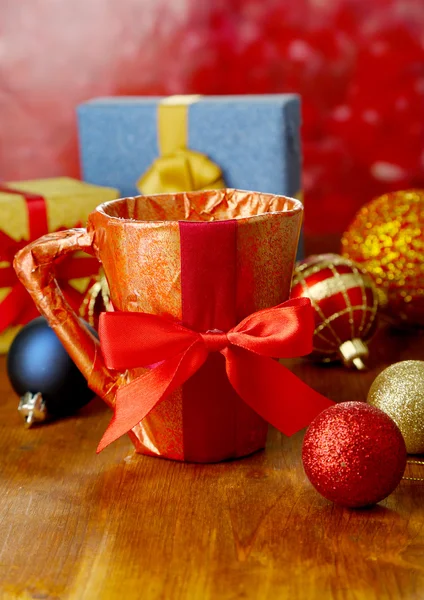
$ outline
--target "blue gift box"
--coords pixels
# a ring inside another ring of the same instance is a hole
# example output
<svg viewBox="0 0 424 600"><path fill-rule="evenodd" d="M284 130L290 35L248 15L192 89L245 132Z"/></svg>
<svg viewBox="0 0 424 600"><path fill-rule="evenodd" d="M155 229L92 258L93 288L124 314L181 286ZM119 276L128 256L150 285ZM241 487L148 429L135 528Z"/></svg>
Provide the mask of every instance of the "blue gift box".
<svg viewBox="0 0 424 600"><path fill-rule="evenodd" d="M198 101L188 106L187 144L188 148L205 154L220 167L227 187L293 196L298 196L301 186L300 101L298 96L290 94L221 96L201 96ZM123 196L140 195L135 183L159 155L157 124L157 108L163 97L114 97L93 99L78 106L78 120L83 179L89 183L118 188Z"/></svg>

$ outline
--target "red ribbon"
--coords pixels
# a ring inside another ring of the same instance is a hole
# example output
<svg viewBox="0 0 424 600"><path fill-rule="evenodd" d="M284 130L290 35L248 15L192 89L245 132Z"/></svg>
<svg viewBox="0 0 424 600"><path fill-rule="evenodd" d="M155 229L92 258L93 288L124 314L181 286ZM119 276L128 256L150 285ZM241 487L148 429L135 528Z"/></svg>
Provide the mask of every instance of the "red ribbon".
<svg viewBox="0 0 424 600"><path fill-rule="evenodd" d="M0 184L0 193L16 194L24 197L28 212L29 239L16 241L0 230L0 261L6 261L11 265L0 269L0 288L11 287L11 291L0 303L0 333L13 324L19 322L23 324L34 318L39 314L30 296L24 287L18 280L12 265L15 254L26 245L42 236L48 232L48 225L46 204L43 196L12 188ZM58 269L57 277L65 280L91 276L98 272L98 263L96 259L65 259ZM73 308L77 310L81 302L81 295L66 282L61 286Z"/></svg>
<svg viewBox="0 0 424 600"><path fill-rule="evenodd" d="M44 197L39 195L10 188L8 186L0 185L0 192L4 192L10 194L15 194L23 196L26 202L28 212L29 234L29 241L21 240L17 242L8 236L4 232L0 232L0 260L12 263L14 255L25 245L43 235L48 231L47 215ZM27 312L30 319L38 314L33 304L30 297L23 286L17 280L12 267L10 266L5 269L0 282L0 287L12 287L10 292L3 301L0 302L0 332L10 325L14 323L23 312Z"/></svg>
<svg viewBox="0 0 424 600"><path fill-rule="evenodd" d="M225 357L227 378L241 399L268 422L287 435L291 435L309 424L316 415L334 403L313 390L273 358L288 358L311 353L314 326L313 313L309 299L297 298L274 307L256 312L228 331L209 331L205 333L198 333L159 316L145 313L123 312L101 313L99 331L102 351L107 367L121 371L160 363L151 370L117 390L115 413L98 447L98 452L130 430L146 417L165 397L188 380L205 362L210 352L219 352Z"/></svg>

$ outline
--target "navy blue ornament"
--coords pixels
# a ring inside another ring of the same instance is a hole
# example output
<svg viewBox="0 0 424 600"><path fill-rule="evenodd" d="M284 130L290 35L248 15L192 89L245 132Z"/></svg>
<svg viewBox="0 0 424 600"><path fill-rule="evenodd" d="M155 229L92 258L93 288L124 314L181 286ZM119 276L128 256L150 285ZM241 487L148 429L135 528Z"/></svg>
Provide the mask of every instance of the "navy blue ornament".
<svg viewBox="0 0 424 600"><path fill-rule="evenodd" d="M89 402L95 396L87 384L86 380L69 356L59 339L44 317L38 317L23 327L13 341L7 356L7 372L14 391L22 398L18 410L24 416L26 425L31 426L33 422L42 421L48 418L58 418L68 416L74 413ZM97 338L95 330L84 322L84 323Z"/></svg>

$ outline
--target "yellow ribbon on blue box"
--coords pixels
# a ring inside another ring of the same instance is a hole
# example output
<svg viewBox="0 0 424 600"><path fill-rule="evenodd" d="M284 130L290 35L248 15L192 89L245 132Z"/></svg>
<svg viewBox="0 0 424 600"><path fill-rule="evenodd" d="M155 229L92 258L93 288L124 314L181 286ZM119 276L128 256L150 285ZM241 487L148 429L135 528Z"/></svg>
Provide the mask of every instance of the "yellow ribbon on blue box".
<svg viewBox="0 0 424 600"><path fill-rule="evenodd" d="M165 98L159 103L157 113L157 122L158 144L160 155L137 182L137 187L142 194L170 193L224 188L225 184L220 167L204 154L188 148L188 130L189 106L199 100L202 96L196 95L183 96L178 95Z"/></svg>

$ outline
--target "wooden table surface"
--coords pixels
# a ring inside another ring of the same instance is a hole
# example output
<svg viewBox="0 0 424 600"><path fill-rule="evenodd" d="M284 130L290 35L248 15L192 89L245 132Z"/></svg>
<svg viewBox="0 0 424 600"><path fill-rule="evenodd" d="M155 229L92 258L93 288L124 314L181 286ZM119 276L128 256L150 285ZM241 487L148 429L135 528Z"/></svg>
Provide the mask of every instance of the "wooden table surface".
<svg viewBox="0 0 424 600"><path fill-rule="evenodd" d="M0 599L77 600L182 600L373 599L424 599L424 483L403 480L395 492L378 506L365 510L348 510L333 505L314 492L303 471L301 460L302 432L289 439L271 429L266 450L241 460L212 465L183 464L134 454L128 438L122 438L97 457L95 448L110 418L110 411L96 399L77 416L26 431L16 411L18 400L8 385L4 357L0 358ZM371 345L370 371L356 374L340 366L319 366L302 359L290 361L289 366L309 384L336 401L364 400L375 375L393 361L424 358L424 332L396 333L381 328ZM406 475L423 477L424 467L410 465Z"/></svg>

